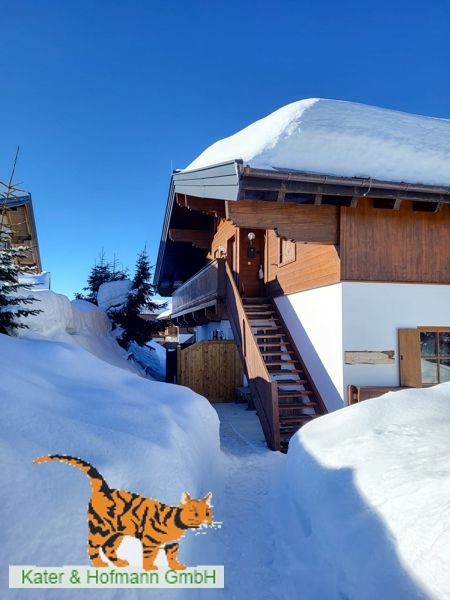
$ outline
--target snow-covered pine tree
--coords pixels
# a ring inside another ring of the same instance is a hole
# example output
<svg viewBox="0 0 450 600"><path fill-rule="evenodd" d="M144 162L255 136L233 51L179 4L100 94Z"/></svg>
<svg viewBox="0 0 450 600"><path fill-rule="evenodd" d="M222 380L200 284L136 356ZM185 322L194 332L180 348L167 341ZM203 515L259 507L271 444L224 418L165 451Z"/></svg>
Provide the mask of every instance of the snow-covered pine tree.
<svg viewBox="0 0 450 600"><path fill-rule="evenodd" d="M137 260L135 274L132 283L131 289L128 295L127 302L123 309L115 313L114 318L115 323L123 329L122 333L118 340L123 347L127 349L131 342L135 342L143 347L152 337L156 333L161 329L161 325L150 320L144 320L139 316L143 309L153 311L161 308L165 305L155 303L152 299L155 293L155 289L154 285L150 283L151 277L151 269L146 249L139 253Z"/></svg>
<svg viewBox="0 0 450 600"><path fill-rule="evenodd" d="M20 290L31 290L33 286L18 283L20 270L19 259L27 256L27 247L11 247L11 240L13 232L9 227L7 218L8 201L18 189L13 182L20 147L17 148L10 176L8 183L0 182L3 187L0 196L1 200L0 219L0 333L12 335L16 329L29 327L20 319L28 316L40 314L41 310L37 309L26 308L26 305L33 304L38 299L28 296L20 295Z"/></svg>
<svg viewBox="0 0 450 600"><path fill-rule="evenodd" d="M97 304L97 299L98 291L101 285L106 282L123 280L127 278L127 270L118 268L115 256L112 264L106 261L104 251L101 251L99 261L95 263L91 270L87 280L87 285L83 289L84 294L82 293L78 293L74 296L78 299L86 300L94 304Z"/></svg>
<svg viewBox="0 0 450 600"><path fill-rule="evenodd" d="M17 260L26 256L26 248L22 247L11 247L10 240L12 232L2 224L0 226L0 332L8 335L12 335L16 329L29 327L20 319L32 315L36 315L43 311L39 309L26 308L38 300L36 298L25 296L19 292L22 290L31 290L33 286L19 283L19 274L21 270ZM0 223L5 223L3 217Z"/></svg>

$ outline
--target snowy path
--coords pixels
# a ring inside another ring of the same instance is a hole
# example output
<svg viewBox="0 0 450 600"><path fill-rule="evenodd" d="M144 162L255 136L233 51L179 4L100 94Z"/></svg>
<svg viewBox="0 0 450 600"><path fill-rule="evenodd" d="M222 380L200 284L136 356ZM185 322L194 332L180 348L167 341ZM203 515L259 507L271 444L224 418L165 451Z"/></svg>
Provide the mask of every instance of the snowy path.
<svg viewBox="0 0 450 600"><path fill-rule="evenodd" d="M221 446L224 453L224 470L216 492L215 507L215 516L224 523L211 542L208 535L204 539L211 543L210 551L211 563L225 565L225 591L214 591L214 597L225 597L229 599L248 599L269 600L280 599L280 577L276 567L276 538L272 524L272 515L274 510L272 493L286 456L267 449L256 413L245 410L245 405L231 404L215 404L221 423Z"/></svg>

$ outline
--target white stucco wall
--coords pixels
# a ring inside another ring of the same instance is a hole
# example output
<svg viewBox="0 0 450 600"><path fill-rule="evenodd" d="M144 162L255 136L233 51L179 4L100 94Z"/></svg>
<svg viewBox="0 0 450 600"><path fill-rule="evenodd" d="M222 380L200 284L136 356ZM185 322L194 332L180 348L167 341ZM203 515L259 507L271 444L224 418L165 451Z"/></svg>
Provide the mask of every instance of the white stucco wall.
<svg viewBox="0 0 450 600"><path fill-rule="evenodd" d="M287 324L306 365L329 410L334 410L346 403L348 385L375 386L400 386L399 366L398 329L422 326L450 326L450 285L350 282L337 284L277 298L276 302ZM367 351L394 350L396 363L384 365L344 365L344 351Z"/></svg>
<svg viewBox="0 0 450 600"><path fill-rule="evenodd" d="M343 351L395 350L395 365L344 365L344 390L350 384L368 386L400 386L399 369L398 328L415 328L419 326L450 326L450 285L350 282L342 283L343 329Z"/></svg>
<svg viewBox="0 0 450 600"><path fill-rule="evenodd" d="M197 341L210 340L212 339L213 331L215 330L219 330L223 332L223 339L230 340L234 339L230 324L228 320L223 320L219 322L213 322L203 325L196 327L197 337Z"/></svg>
<svg viewBox="0 0 450 600"><path fill-rule="evenodd" d="M344 391L343 386L342 320L342 284L333 285L276 298L275 301L290 331L298 350L326 405L329 410L334 410L343 406Z"/></svg>

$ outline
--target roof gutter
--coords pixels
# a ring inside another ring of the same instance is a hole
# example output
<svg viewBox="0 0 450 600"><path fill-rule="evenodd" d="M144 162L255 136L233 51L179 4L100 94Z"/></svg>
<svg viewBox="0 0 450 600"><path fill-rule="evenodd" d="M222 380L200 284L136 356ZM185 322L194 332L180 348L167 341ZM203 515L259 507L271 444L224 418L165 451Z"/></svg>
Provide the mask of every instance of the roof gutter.
<svg viewBox="0 0 450 600"><path fill-rule="evenodd" d="M296 181L321 185L339 185L351 187L367 187L368 192L372 189L382 189L408 193L425 193L443 196L450 196L450 187L446 186L440 186L416 183L414 184L402 182L388 181L380 180L372 178L348 177L343 177L330 175L309 173L300 171L285 170L279 169L270 170L254 168L247 165L242 168L241 174L241 178L250 177L256 177L262 179L273 179L287 181Z"/></svg>

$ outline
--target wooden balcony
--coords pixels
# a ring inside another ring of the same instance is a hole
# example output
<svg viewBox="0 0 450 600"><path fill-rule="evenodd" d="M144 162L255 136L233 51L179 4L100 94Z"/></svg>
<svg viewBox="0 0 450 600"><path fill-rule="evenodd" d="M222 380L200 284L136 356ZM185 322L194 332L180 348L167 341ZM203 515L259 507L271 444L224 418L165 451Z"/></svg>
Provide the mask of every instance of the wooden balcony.
<svg viewBox="0 0 450 600"><path fill-rule="evenodd" d="M172 296L172 320L181 320L193 324L211 321L216 321L225 317L226 274L225 263L225 259L216 259L208 264L182 285L176 289Z"/></svg>

